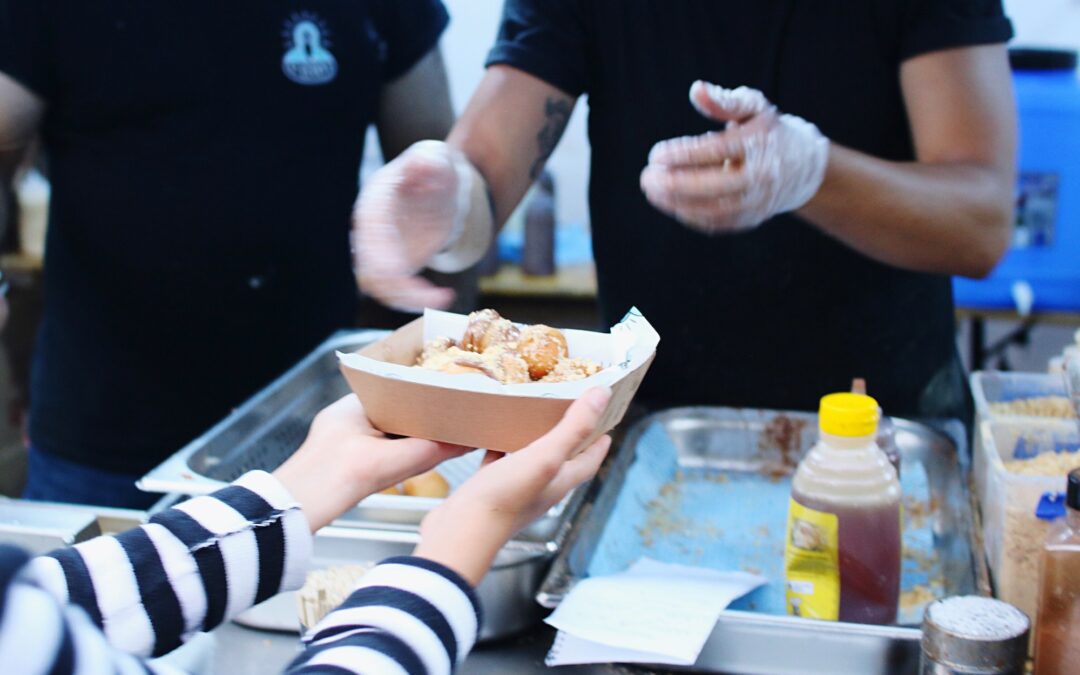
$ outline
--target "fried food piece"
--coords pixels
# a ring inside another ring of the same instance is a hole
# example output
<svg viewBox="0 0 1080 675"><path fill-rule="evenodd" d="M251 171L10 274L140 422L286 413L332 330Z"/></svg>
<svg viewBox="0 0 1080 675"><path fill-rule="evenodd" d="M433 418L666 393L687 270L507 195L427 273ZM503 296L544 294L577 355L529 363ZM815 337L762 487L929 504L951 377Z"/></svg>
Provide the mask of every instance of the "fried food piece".
<svg viewBox="0 0 1080 675"><path fill-rule="evenodd" d="M449 495L450 487L446 479L435 470L432 470L406 480L403 484L403 491L405 496L436 498L444 498Z"/></svg>
<svg viewBox="0 0 1080 675"><path fill-rule="evenodd" d="M531 381L528 364L512 346L504 344L488 349L482 354L482 358L490 370L495 374L494 378L504 384L514 384L527 383Z"/></svg>
<svg viewBox="0 0 1080 675"><path fill-rule="evenodd" d="M470 352L482 353L488 349L497 345L515 345L520 337L520 330L510 321L501 317L494 309L484 309L470 314L468 324L461 343L462 348Z"/></svg>
<svg viewBox="0 0 1080 675"><path fill-rule="evenodd" d="M455 341L447 337L437 337L426 344L417 359L416 365L422 366L435 360L442 354L444 354L452 348L456 347Z"/></svg>
<svg viewBox="0 0 1080 675"><path fill-rule="evenodd" d="M529 375L534 380L539 380L547 376L556 366L560 360L568 357L568 348L566 339L563 333L557 329L541 324L536 324L525 328L522 332L518 344L518 350L522 357L528 365Z"/></svg>
<svg viewBox="0 0 1080 675"><path fill-rule="evenodd" d="M452 374L481 374L505 384L530 382L527 364L513 349L506 345L501 345L489 349L482 354L467 351L455 346L442 349L435 345L432 349L425 348L419 366L429 369Z"/></svg>
<svg viewBox="0 0 1080 675"><path fill-rule="evenodd" d="M466 351L456 346L443 347L441 342L446 338L438 338L425 347L417 365L429 369L444 372L462 373L470 371L467 369L478 370L482 367L481 355Z"/></svg>
<svg viewBox="0 0 1080 675"><path fill-rule="evenodd" d="M402 490L402 486L399 484L395 484L385 489L380 491L378 494L399 496L403 494Z"/></svg>
<svg viewBox="0 0 1080 675"><path fill-rule="evenodd" d="M564 358L559 361L551 372L543 378L544 382L554 383L575 381L584 379L599 372L603 368L597 363L585 358Z"/></svg>
<svg viewBox="0 0 1080 675"><path fill-rule="evenodd" d="M584 379L601 370L601 365L586 359L569 359L566 336L560 330L540 324L521 329L490 308L471 313L463 340L456 342L448 337L439 337L426 344L417 360L416 366L452 374L482 374L504 384L518 384L541 380L547 382L564 382Z"/></svg>

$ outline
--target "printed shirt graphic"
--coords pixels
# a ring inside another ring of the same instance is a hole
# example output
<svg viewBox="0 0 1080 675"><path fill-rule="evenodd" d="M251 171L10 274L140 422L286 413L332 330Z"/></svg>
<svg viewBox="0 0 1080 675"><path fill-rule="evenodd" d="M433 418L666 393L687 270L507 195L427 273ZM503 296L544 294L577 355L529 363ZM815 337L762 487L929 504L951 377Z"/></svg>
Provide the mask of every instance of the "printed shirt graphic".
<svg viewBox="0 0 1080 675"><path fill-rule="evenodd" d="M337 60L330 51L329 30L324 22L315 14L308 12L293 14L286 22L283 34L286 44L286 51L282 59L282 70L289 79L299 84L312 86L329 83L336 77L338 70Z"/></svg>

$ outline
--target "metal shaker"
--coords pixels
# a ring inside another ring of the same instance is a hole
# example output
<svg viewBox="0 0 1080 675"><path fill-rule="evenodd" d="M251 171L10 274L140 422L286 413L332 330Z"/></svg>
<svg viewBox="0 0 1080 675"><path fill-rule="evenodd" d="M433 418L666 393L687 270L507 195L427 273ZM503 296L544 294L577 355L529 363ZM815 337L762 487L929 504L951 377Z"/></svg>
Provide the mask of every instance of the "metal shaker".
<svg viewBox="0 0 1080 675"><path fill-rule="evenodd" d="M920 674L925 675L1024 675L1031 623L1028 617L1010 604L994 599L975 596L963 596L938 600L928 607L924 617Z"/></svg>

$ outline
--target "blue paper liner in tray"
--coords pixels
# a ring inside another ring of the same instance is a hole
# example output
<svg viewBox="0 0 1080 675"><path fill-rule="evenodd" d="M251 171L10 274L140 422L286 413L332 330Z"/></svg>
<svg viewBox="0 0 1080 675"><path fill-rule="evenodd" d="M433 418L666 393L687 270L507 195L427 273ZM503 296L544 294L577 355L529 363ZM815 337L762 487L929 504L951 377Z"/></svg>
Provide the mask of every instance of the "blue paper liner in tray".
<svg viewBox="0 0 1080 675"><path fill-rule="evenodd" d="M592 523L593 541L578 539L569 555L579 569L570 572L578 577L614 574L625 569L641 557L724 570L742 570L764 575L770 583L733 604L731 609L778 615L785 614L783 575L784 540L793 466L816 438L816 418L803 412L769 417L768 412L731 411L727 418L706 423L673 423L673 416L665 413L631 434L633 459L617 487L605 484L604 491L618 490L605 522ZM898 419L898 442L902 456L901 480L904 497L904 550L899 625L918 625L927 603L948 593L971 590L972 566L966 532L955 531L968 521L967 503L960 499L963 457L947 456L958 451L946 441L933 450L919 440L935 431ZM782 422L783 433L775 434L776 422Z"/></svg>

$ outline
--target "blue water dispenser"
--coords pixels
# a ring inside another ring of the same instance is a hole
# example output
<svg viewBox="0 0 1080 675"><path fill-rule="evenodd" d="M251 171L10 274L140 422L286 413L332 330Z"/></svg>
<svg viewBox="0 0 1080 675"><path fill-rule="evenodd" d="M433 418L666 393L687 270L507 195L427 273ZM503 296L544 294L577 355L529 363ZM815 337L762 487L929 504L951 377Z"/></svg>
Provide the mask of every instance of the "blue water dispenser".
<svg viewBox="0 0 1080 675"><path fill-rule="evenodd" d="M1077 53L1073 51L1023 49L1010 51L1020 124L1019 164L1016 191L1016 215L1011 246L1006 256L989 278L982 280L956 278L954 284L956 303L959 307L982 309L1014 309L1025 315L1028 311L1080 311L1080 81L1077 77Z"/></svg>

